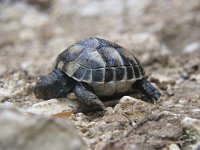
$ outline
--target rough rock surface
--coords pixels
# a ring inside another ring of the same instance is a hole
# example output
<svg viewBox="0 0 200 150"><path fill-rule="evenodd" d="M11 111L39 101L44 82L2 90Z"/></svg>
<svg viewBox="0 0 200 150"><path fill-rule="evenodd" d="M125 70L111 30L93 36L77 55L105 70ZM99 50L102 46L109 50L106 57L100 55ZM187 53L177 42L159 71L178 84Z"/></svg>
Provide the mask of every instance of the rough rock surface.
<svg viewBox="0 0 200 150"><path fill-rule="evenodd" d="M85 150L86 146L81 138L78 134L73 124L70 120L55 119L43 116L37 116L30 114L22 112L14 107L7 107L3 105L0 108L0 122L1 126L0 131L0 149L9 150L36 150L34 149L43 150L68 149L71 150Z"/></svg>

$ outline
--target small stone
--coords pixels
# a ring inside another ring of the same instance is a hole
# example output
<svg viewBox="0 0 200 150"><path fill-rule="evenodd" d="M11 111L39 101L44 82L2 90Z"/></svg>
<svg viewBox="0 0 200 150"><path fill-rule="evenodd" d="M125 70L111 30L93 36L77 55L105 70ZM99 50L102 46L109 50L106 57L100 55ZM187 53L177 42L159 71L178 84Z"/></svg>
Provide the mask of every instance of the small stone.
<svg viewBox="0 0 200 150"><path fill-rule="evenodd" d="M79 107L79 103L75 100L67 99L68 98L63 98L58 100L56 99L51 99L47 101L40 102L33 105L25 110L24 111L35 114L52 115L54 115L58 113L67 112L72 112L78 108Z"/></svg>
<svg viewBox="0 0 200 150"><path fill-rule="evenodd" d="M180 102L178 103L183 105L188 103L189 102L185 99L181 99L178 101Z"/></svg>
<svg viewBox="0 0 200 150"><path fill-rule="evenodd" d="M164 55L169 55L171 52L169 48L164 44L162 44L161 47L161 54Z"/></svg>
<svg viewBox="0 0 200 150"><path fill-rule="evenodd" d="M198 119L191 118L189 117L185 117L181 122L184 126L197 131L197 132L200 137L200 120Z"/></svg>
<svg viewBox="0 0 200 150"><path fill-rule="evenodd" d="M200 74L196 75L191 74L193 75L190 76L190 80L198 81L196 82L199 83L200 83Z"/></svg>
<svg viewBox="0 0 200 150"><path fill-rule="evenodd" d="M169 83L167 86L166 94L169 96L173 96L174 94L174 92L171 85Z"/></svg>
<svg viewBox="0 0 200 150"><path fill-rule="evenodd" d="M78 121L81 121L87 118L83 113L76 113L73 118Z"/></svg>
<svg viewBox="0 0 200 150"><path fill-rule="evenodd" d="M198 109L193 109L192 112L200 112L200 109L196 108Z"/></svg>
<svg viewBox="0 0 200 150"><path fill-rule="evenodd" d="M23 80L18 80L17 83L19 86L25 85L25 81Z"/></svg>
<svg viewBox="0 0 200 150"><path fill-rule="evenodd" d="M184 106L183 104L175 104L174 107L181 108L185 107ZM184 110L181 111L184 112Z"/></svg>
<svg viewBox="0 0 200 150"><path fill-rule="evenodd" d="M176 85L181 85L179 84L183 83L184 79L182 78L178 78L180 79L176 80Z"/></svg>
<svg viewBox="0 0 200 150"><path fill-rule="evenodd" d="M143 102L141 100L128 96L123 96L119 101L119 103L124 104L122 103L132 102L136 102L134 103L140 102L138 103Z"/></svg>
<svg viewBox="0 0 200 150"><path fill-rule="evenodd" d="M111 107L106 107L106 113L110 115L111 115L115 114L115 110Z"/></svg>
<svg viewBox="0 0 200 150"><path fill-rule="evenodd" d="M188 73L190 75L196 71L197 71L200 65L200 59L199 58L195 58L197 59L194 59L188 62L184 67L184 71Z"/></svg>
<svg viewBox="0 0 200 150"><path fill-rule="evenodd" d="M192 43L186 46L183 50L184 53L190 53L194 52L198 50L200 50L200 42L196 42Z"/></svg>
<svg viewBox="0 0 200 150"><path fill-rule="evenodd" d="M172 143L169 147L169 150L180 150L179 146L176 144Z"/></svg>
<svg viewBox="0 0 200 150"><path fill-rule="evenodd" d="M188 79L189 77L189 73L185 71L182 71L181 73L181 77L184 79Z"/></svg>
<svg viewBox="0 0 200 150"><path fill-rule="evenodd" d="M133 150L137 150L137 145L135 144L128 144L128 149Z"/></svg>
<svg viewBox="0 0 200 150"><path fill-rule="evenodd" d="M20 78L20 74L21 73L17 72L13 74L13 79L15 80L19 80Z"/></svg>
<svg viewBox="0 0 200 150"><path fill-rule="evenodd" d="M191 118L189 117L185 117L181 122L182 125L186 128L187 128L188 133L187 131L188 135L189 133L190 138L194 140L195 138L196 143L193 143L193 145L190 145L191 149L196 150L198 150L198 148L196 149L194 149L195 147L200 147L200 142L199 144L200 138L200 120L198 119Z"/></svg>
<svg viewBox="0 0 200 150"><path fill-rule="evenodd" d="M104 121L100 121L102 122L98 122L96 125L96 127L101 129L102 130L108 129L109 125L110 124L108 124Z"/></svg>
<svg viewBox="0 0 200 150"><path fill-rule="evenodd" d="M181 114L177 114L170 111L163 111L163 114L173 116L175 117L173 118L177 118L181 116Z"/></svg>

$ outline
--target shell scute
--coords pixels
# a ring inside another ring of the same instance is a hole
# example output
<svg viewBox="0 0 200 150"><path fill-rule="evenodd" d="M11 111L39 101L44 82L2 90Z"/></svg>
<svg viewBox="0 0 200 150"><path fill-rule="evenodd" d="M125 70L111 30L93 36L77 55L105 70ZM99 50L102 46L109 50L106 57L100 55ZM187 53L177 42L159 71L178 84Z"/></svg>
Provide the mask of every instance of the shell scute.
<svg viewBox="0 0 200 150"><path fill-rule="evenodd" d="M115 71L116 71L116 81L119 81L124 79L125 73L125 67L117 67Z"/></svg>
<svg viewBox="0 0 200 150"><path fill-rule="evenodd" d="M75 61L80 64L86 68L91 69L101 68L105 68L105 63L101 56L96 50L97 49L91 48L86 48L78 57Z"/></svg>
<svg viewBox="0 0 200 150"><path fill-rule="evenodd" d="M104 83L105 76L104 78L105 72L105 68L100 68L102 69L94 69L92 72L92 82L99 82Z"/></svg>
<svg viewBox="0 0 200 150"><path fill-rule="evenodd" d="M73 74L73 77L77 79L79 80L77 81L81 81L84 77L87 71L88 70L84 67L80 66Z"/></svg>
<svg viewBox="0 0 200 150"><path fill-rule="evenodd" d="M85 74L85 75L82 80L82 81L90 83L92 82L92 69L88 69Z"/></svg>
<svg viewBox="0 0 200 150"><path fill-rule="evenodd" d="M120 55L114 48L114 47L109 46L105 47L105 46L97 50L98 51L105 62L106 63L106 67L116 67L124 65L123 61Z"/></svg>
<svg viewBox="0 0 200 150"><path fill-rule="evenodd" d="M138 65L134 65L136 66L133 66L134 74L135 74L135 78L140 78L140 71Z"/></svg>
<svg viewBox="0 0 200 150"><path fill-rule="evenodd" d="M109 82L114 80L115 75L115 71L114 68L110 67L112 68L106 68L105 71L105 82Z"/></svg>
<svg viewBox="0 0 200 150"><path fill-rule="evenodd" d="M71 46L65 50L60 54L58 58L64 62L66 64L70 62L75 61L75 60L83 51L85 47L79 44L75 44Z"/></svg>
<svg viewBox="0 0 200 150"><path fill-rule="evenodd" d="M133 67L131 66L127 66L126 68L127 76L127 80L132 79L134 78L133 69Z"/></svg>

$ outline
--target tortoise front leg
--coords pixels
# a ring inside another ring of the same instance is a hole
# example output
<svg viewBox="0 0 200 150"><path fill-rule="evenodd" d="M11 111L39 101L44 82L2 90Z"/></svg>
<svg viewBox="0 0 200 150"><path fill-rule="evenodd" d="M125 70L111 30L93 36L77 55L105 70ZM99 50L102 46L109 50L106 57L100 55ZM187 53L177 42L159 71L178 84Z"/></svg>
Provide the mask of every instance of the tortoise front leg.
<svg viewBox="0 0 200 150"><path fill-rule="evenodd" d="M93 106L102 109L100 110L105 110L105 107L103 103L95 94L88 90L80 83L76 83L74 90L74 92L78 100L83 103L89 106Z"/></svg>

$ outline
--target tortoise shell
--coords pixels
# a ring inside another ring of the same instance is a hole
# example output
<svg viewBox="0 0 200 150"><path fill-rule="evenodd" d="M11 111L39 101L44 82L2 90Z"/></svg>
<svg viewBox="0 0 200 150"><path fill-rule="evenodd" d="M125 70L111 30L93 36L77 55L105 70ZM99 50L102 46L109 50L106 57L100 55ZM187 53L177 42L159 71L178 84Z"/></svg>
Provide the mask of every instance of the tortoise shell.
<svg viewBox="0 0 200 150"><path fill-rule="evenodd" d="M70 77L79 82L83 82L87 84L94 89L94 93L98 96L110 96L116 93L123 93L127 92L135 81L144 78L145 74L143 68L139 62L132 53L128 51L124 48L112 42L102 39L98 38L90 37L76 43L71 46L65 50L57 57L54 69L59 69L66 73Z"/></svg>

